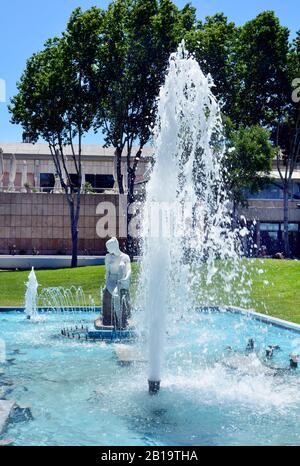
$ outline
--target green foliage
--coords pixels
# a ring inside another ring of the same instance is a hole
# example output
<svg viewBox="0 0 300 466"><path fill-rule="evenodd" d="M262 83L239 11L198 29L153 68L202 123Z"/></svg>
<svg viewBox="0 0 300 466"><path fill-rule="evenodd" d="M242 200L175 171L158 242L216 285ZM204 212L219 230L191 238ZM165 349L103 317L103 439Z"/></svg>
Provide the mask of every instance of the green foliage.
<svg viewBox="0 0 300 466"><path fill-rule="evenodd" d="M120 160L123 149L126 148L129 192L132 196L136 170L143 148L151 137L153 127L156 115L156 99L164 79L170 53L176 49L186 30L192 28L195 22L195 9L188 4L181 12L170 0L117 0L110 4L104 15L103 26L99 43L97 59L94 67L95 75L92 79L98 82L98 90L97 101L101 103L96 114L95 127L97 131L100 127L105 135L106 145L112 145L116 149L119 190L123 192ZM136 158L132 162L130 158L133 144L137 145L140 149Z"/></svg>
<svg viewBox="0 0 300 466"><path fill-rule="evenodd" d="M257 125L249 127L240 126L236 131L227 121L227 147L225 157L225 179L229 190L236 202L240 202L244 200L243 195L243 190L248 187L253 193L262 188L268 180L269 175L276 152L270 141L270 135L267 130Z"/></svg>
<svg viewBox="0 0 300 466"><path fill-rule="evenodd" d="M226 16L222 13L218 13L213 16L206 18L205 22L199 22L197 28L187 33L186 38L187 49L192 52L199 63L203 72L206 74L210 73L213 78L215 85L214 92L222 107L224 114L228 116L232 116L237 90L237 86L235 69L234 54L238 32L237 28L233 22L229 22Z"/></svg>
<svg viewBox="0 0 300 466"><path fill-rule="evenodd" d="M18 94L12 98L9 108L12 115L12 123L21 124L26 134L34 143L41 138L48 142L55 167L69 204L72 236L72 267L77 266L78 224L80 209L80 189L72 183L68 163L73 162L73 174L75 171L81 186L81 166L82 136L91 129L94 120L95 108L94 95L91 90L91 84L88 78L94 61L97 48L97 40L102 22L102 12L96 8L92 8L83 14L79 8L75 10L68 24L66 32L59 38L50 39L46 42L43 50L33 55L28 61L24 72L17 85ZM65 145L70 145L72 154L69 160L65 155ZM75 142L79 143L75 149Z"/></svg>
<svg viewBox="0 0 300 466"><path fill-rule="evenodd" d="M223 114L228 148L234 145L235 151L226 153L225 164L227 184L236 202L243 201L243 190L247 188L253 191L260 189L268 179L272 161L276 154L270 142L274 138L280 113L287 105L287 99L291 97L287 63L288 51L288 30L282 26L273 12L268 11L261 14L241 27L237 27L221 13L206 18L204 22L199 22L197 28L189 32L186 37L187 45L198 61L203 71L212 75L216 86L213 90L220 103ZM270 128L270 133L263 128Z"/></svg>
<svg viewBox="0 0 300 466"><path fill-rule="evenodd" d="M11 99L11 103L9 109L12 114L12 123L21 124L24 130L33 142L37 142L40 137L48 141L52 140L53 135L62 134L64 129L63 120L62 116L64 112L60 97L62 90L62 84L55 74L55 68L61 64L61 49L58 38L57 40L48 41L43 51L35 54L28 60L26 68L20 80L17 84L18 94Z"/></svg>
<svg viewBox="0 0 300 466"><path fill-rule="evenodd" d="M92 183L86 182L82 187L82 192L85 194L91 194L95 193L95 192L91 184Z"/></svg>
<svg viewBox="0 0 300 466"><path fill-rule="evenodd" d="M300 78L300 30L299 30L296 35L296 36L291 45L290 48L288 56L288 68L289 82L291 82L296 78Z"/></svg>
<svg viewBox="0 0 300 466"><path fill-rule="evenodd" d="M210 73L215 81L214 93L220 102L226 125L226 136L230 144L236 146L236 151L227 154L227 178L237 201L240 188L247 187L256 191L270 171L270 159L274 155L268 137L286 152L290 150L298 115L298 107L291 100L293 78L300 76L300 32L290 47L288 41L289 33L272 11L265 11L241 27L235 26L222 12L197 22L195 8L189 4L180 9L170 0L114 0L105 11L95 6L83 12L79 7L73 11L62 37L50 39L41 52L35 54L28 60L26 68L18 84L18 93L11 101L12 122L22 125L28 136L34 141L44 139L52 146L54 154L58 147L61 158L56 159L57 171L66 190L75 188L64 168L63 150L65 144L72 144L75 170L80 177L81 138L91 128L104 133L105 143L114 147L116 151L119 191L123 192L121 158L123 151L127 153L127 167L130 203L132 199L136 171L144 147L151 139L157 108L157 97L167 69L170 53L175 51L180 41L184 38L188 48L195 56L205 74ZM131 157L133 144L139 148L135 157ZM77 137L80 152L75 151L73 143ZM269 128L271 136L262 128Z"/></svg>
<svg viewBox="0 0 300 466"><path fill-rule="evenodd" d="M288 162L287 158L289 157L297 162L299 158L299 152L300 148L294 145L295 136L297 140L297 121L299 119L300 111L300 104L299 100L300 94L300 90L296 93L295 97L299 99L293 100L295 88L300 89L300 31L298 31L296 37L290 47L288 55L288 68L287 72L289 84L289 89L286 101L286 105L282 110L278 123L278 127L274 133L274 140L276 137L276 142L281 149L284 155L284 160ZM295 79L297 79L295 86L293 84Z"/></svg>
<svg viewBox="0 0 300 466"><path fill-rule="evenodd" d="M239 82L239 91L236 106L236 115L235 120L237 124L241 123L248 125L260 124L272 128L277 125L277 120L286 102L290 87L287 70L287 60L289 45L289 32L287 28L282 26L279 20L272 11L265 11L239 29L238 40L236 44L236 71Z"/></svg>
<svg viewBox="0 0 300 466"><path fill-rule="evenodd" d="M17 85L18 94L12 98L9 109L12 114L12 122L22 125L26 134L36 143L40 137L45 140L54 148L58 147L61 151L64 144L72 144L75 137L80 137L92 127L95 109L87 75L95 56L97 36L101 22L101 13L97 8L93 8L87 12L82 14L80 9L75 10L71 17L66 31L61 38L49 39L41 52L35 53L28 61L24 72Z"/></svg>

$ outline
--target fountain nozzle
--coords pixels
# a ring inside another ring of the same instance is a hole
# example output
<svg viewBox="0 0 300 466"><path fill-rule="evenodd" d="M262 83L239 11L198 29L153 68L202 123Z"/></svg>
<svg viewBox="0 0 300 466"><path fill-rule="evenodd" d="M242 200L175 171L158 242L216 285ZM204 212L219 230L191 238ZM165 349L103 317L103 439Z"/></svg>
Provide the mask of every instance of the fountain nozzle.
<svg viewBox="0 0 300 466"><path fill-rule="evenodd" d="M154 395L158 394L158 393L160 389L160 381L156 381L148 380L149 389L149 393L151 396Z"/></svg>
<svg viewBox="0 0 300 466"><path fill-rule="evenodd" d="M293 353L290 354L290 368L292 369L296 369L298 366L298 354L297 354L293 352Z"/></svg>

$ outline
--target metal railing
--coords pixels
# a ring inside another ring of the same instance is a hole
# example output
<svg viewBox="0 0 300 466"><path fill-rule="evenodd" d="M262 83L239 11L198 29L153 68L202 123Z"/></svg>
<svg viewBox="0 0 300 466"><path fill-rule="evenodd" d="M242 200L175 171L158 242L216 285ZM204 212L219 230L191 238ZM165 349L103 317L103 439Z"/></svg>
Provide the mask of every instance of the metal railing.
<svg viewBox="0 0 300 466"><path fill-rule="evenodd" d="M0 192L13 193L37 193L60 194L64 194L64 190L62 189L58 190L53 187L33 187L27 188L16 186L12 189L7 186L4 186L0 187ZM107 193L112 194L117 193L117 190L113 188L93 188L90 190L83 189L82 192L84 194L102 194Z"/></svg>

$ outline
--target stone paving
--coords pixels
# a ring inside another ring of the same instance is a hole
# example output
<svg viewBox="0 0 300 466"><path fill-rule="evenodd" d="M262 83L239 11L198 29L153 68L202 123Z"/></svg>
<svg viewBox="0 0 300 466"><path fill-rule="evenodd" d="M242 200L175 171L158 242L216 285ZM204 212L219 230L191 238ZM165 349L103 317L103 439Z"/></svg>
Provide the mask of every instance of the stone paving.
<svg viewBox="0 0 300 466"><path fill-rule="evenodd" d="M14 381L8 378L6 368L7 370L8 365L13 364L15 360L15 358L6 359L5 361L0 363L0 446L8 446L14 443L13 439L9 439L5 437L7 427L11 423L28 421L32 419L31 409L28 407L22 407L17 404L15 400L11 399L7 399L7 396L11 394L14 391L15 385Z"/></svg>

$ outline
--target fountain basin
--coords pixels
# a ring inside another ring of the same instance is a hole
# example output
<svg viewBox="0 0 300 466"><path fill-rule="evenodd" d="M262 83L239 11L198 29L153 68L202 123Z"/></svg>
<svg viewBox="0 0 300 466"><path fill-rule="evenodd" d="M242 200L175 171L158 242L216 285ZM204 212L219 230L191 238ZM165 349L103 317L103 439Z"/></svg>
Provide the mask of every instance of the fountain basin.
<svg viewBox="0 0 300 466"><path fill-rule="evenodd" d="M282 328L295 331L300 333L300 325L292 322L270 316L265 314L259 313L253 310L248 310L241 308L227 306L225 307L207 307L199 308L197 312L206 313L221 312L225 312L243 315L247 317L250 317L261 322ZM97 316L102 313L102 307L84 307L86 308L78 307L71 307L69 309L65 307L63 312L78 313L89 312L93 313L96 312ZM24 313L24 307L6 307L0 306L0 313ZM52 309L38 307L38 312L42 314L47 313L54 313L52 312L62 313L61 309L58 309L55 311Z"/></svg>
<svg viewBox="0 0 300 466"><path fill-rule="evenodd" d="M52 307L51 309L44 307L38 307L37 309L38 313L51 313L58 312L56 313L68 312L72 313L73 312L90 312L94 313L95 312L100 313L102 312L101 307L94 307L88 306L82 307L78 306L74 307L69 307L65 306L63 310L59 308L53 309ZM14 313L16 312L21 313L25 312L24 307L12 307L2 306L4 307L0 307L0 313L7 313L11 312Z"/></svg>
<svg viewBox="0 0 300 466"><path fill-rule="evenodd" d="M92 340L105 340L109 341L109 340L113 341L120 340L130 340L135 339L139 336L138 335L134 329L126 329L122 330L113 329L109 330L100 330L90 331L87 333L87 337Z"/></svg>
<svg viewBox="0 0 300 466"><path fill-rule="evenodd" d="M146 364L119 365L114 343L67 340L57 337L62 325L91 325L97 314L89 313L48 313L45 320L32 325L26 321L23 314L12 312L0 314L0 337L5 338L7 358L14 354L15 364L6 366L6 376L13 380L15 388L9 397L32 407L33 421L9 425L6 433L18 445L249 445L300 445L299 423L300 415L300 384L299 369L289 370L289 353L298 350L300 343L300 331L259 320L238 310L207 309L195 313L191 322L180 321L175 328L169 329L166 344L166 358L160 392L154 397L149 397L145 383ZM270 361L264 360L264 349L271 344L280 346ZM249 336L255 340L254 352L247 356L245 349ZM276 366L284 370L274 378L269 366Z"/></svg>

